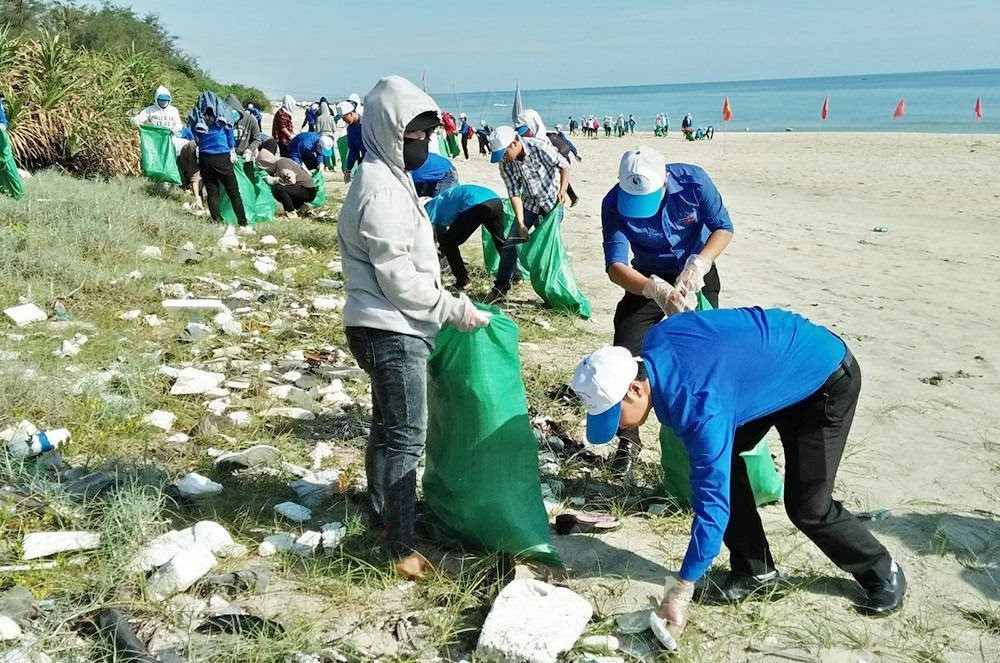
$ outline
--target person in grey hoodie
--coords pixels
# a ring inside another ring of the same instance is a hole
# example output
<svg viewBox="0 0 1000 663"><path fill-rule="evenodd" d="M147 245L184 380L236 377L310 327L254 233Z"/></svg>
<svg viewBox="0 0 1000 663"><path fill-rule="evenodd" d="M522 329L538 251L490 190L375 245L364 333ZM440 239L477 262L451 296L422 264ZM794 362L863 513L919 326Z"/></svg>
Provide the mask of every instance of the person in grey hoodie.
<svg viewBox="0 0 1000 663"><path fill-rule="evenodd" d="M418 198L410 173L426 161L431 136L440 122L439 110L431 98L406 79L394 75L380 80L364 99L366 110L362 136L366 153L347 193L338 222L338 237L347 295L343 316L350 350L372 381L373 418L365 457L371 515L376 523L385 527L386 543L401 575L410 579L422 579L433 567L416 549L415 520L417 466L425 445L427 417L427 360L439 330L447 323L465 331L490 324L490 314L478 310L465 295L455 298L443 288L432 225Z"/></svg>
<svg viewBox="0 0 1000 663"><path fill-rule="evenodd" d="M230 94L225 101L236 111L238 118L234 123L235 152L243 158L244 171L249 179L254 180L254 164L260 144L260 137L261 131L259 123L255 117L245 109L235 95Z"/></svg>

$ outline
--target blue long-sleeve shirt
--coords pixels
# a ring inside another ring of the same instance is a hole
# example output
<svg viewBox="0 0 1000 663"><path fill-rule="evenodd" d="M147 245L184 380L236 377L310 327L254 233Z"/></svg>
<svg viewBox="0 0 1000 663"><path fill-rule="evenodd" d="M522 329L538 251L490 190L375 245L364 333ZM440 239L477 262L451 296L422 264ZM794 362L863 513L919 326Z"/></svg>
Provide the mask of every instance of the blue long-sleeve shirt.
<svg viewBox="0 0 1000 663"><path fill-rule="evenodd" d="M231 127L216 124L204 133L195 133L196 142L200 153L205 154L227 154L235 148L235 140L233 131Z"/></svg>
<svg viewBox="0 0 1000 663"><path fill-rule="evenodd" d="M304 166L309 169L317 169L319 162L318 150L317 147L320 143L322 138L320 134L313 132L301 132L293 137L288 145L289 157L298 164Z"/></svg>
<svg viewBox="0 0 1000 663"><path fill-rule="evenodd" d="M361 119L347 126L346 132L348 139L348 153L346 162L344 168L344 172L350 172L354 165L362 159L365 154L365 150L362 137L362 128Z"/></svg>
<svg viewBox="0 0 1000 663"><path fill-rule="evenodd" d="M677 314L654 326L646 335L642 354L649 376L654 410L660 422L670 426L682 441L690 458L693 517L690 544L678 575L692 582L700 579L719 552L730 514L729 494L734 435L738 427L799 402L819 389L844 359L847 349L842 340L831 332L794 313L778 309L739 308Z"/></svg>
<svg viewBox="0 0 1000 663"><path fill-rule="evenodd" d="M572 141L571 141L562 130L558 131L558 135L565 141L573 155L579 157L578 151Z"/></svg>
<svg viewBox="0 0 1000 663"><path fill-rule="evenodd" d="M617 206L619 186L615 185L604 198L602 205L603 240L606 268L615 263L628 264L630 247L633 255L632 266L639 271L652 272L680 272L690 255L700 252L712 232L720 229L732 232L733 226L729 214L715 185L703 169L693 165L677 163L666 165L667 174L666 193L656 215L645 218L625 217L619 213Z"/></svg>

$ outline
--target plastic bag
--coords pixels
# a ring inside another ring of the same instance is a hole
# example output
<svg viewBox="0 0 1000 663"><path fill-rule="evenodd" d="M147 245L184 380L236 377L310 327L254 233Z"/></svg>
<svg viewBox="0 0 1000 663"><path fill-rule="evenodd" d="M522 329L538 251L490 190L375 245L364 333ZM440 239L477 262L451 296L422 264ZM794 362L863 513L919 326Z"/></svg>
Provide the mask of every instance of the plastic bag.
<svg viewBox="0 0 1000 663"><path fill-rule="evenodd" d="M495 276L499 266L500 257L492 238L486 227L481 228L484 264L490 275ZM504 214L504 223L503 236L507 237L514 222L514 214L509 199L502 199ZM522 265L520 258L518 261L518 269L522 278L527 279L529 276L528 270Z"/></svg>
<svg viewBox="0 0 1000 663"><path fill-rule="evenodd" d="M533 289L549 307L574 313L585 319L591 316L591 306L589 301L579 288L572 267L571 261L564 248L560 231L563 209L559 204L542 219L519 250L519 258L529 271Z"/></svg>
<svg viewBox="0 0 1000 663"><path fill-rule="evenodd" d="M490 326L466 333L447 326L438 335L435 349L428 360L428 423L423 490L432 528L442 535L486 551L497 551L561 566L559 554L551 545L548 519L542 499L538 470L537 443L530 426L518 352L518 326L494 307L478 306L494 313Z"/></svg>
<svg viewBox="0 0 1000 663"><path fill-rule="evenodd" d="M18 171L9 137L5 128L0 127L0 191L16 199L24 199L24 194L22 181Z"/></svg>
<svg viewBox="0 0 1000 663"><path fill-rule="evenodd" d="M320 207L326 204L327 200L324 173L318 170L310 172L317 189L317 193L314 199L307 204L311 207Z"/></svg>
<svg viewBox="0 0 1000 663"><path fill-rule="evenodd" d="M269 186L264 179L265 172L255 166L253 182L248 178L240 161L233 166L248 223L252 225L261 222L273 220L275 215L276 203ZM231 224L237 223L237 218L231 202L224 188L220 187L220 211L224 221Z"/></svg>
<svg viewBox="0 0 1000 663"><path fill-rule="evenodd" d="M152 181L178 184L182 183L177 161L177 155L173 142L174 132L167 127L148 125L139 126L140 136L141 166L144 176Z"/></svg>
<svg viewBox="0 0 1000 663"><path fill-rule="evenodd" d="M669 426L662 426L660 430L662 481L662 492L685 506L690 506L692 494L690 483L690 467L689 456L683 443ZM752 449L740 454L744 459L755 501L758 506L780 500L783 493L783 482L776 469L765 437ZM700 291L696 311L711 310L712 306Z"/></svg>

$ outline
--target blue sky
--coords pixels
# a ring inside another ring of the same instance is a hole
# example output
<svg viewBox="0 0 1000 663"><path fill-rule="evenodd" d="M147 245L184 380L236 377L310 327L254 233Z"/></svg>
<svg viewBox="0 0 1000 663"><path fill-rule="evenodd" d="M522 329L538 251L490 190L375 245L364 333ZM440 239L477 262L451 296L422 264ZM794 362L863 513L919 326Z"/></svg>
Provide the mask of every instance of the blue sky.
<svg viewBox="0 0 1000 663"><path fill-rule="evenodd" d="M256 85L273 97L288 92L300 97L366 92L380 76L396 72L418 82L426 70L430 92L512 90L515 77L525 89L673 83L1000 67L1000 0L799 0L605 1L464 2L357 0L352 2L248 0L141 0L123 3L139 13L156 12L185 49L220 80Z"/></svg>

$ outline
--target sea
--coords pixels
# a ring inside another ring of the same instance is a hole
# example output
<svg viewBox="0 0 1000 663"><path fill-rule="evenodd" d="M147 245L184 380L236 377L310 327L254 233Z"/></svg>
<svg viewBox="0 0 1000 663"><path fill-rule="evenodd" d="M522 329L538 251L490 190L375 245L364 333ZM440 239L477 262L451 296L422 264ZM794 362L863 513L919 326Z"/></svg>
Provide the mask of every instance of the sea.
<svg viewBox="0 0 1000 663"><path fill-rule="evenodd" d="M712 125L718 130L725 128L721 116L724 98L728 97L733 116L728 131L804 131L879 132L890 131L960 133L1000 133L1000 69L975 70L702 83L536 90L520 90L524 107L536 109L550 128L559 123L566 125L570 116L594 115L601 119L606 115L634 114L638 129L652 130L656 113L669 114L671 131L678 130L685 114L692 113L695 127ZM467 113L471 121L484 119L493 126L510 123L514 90L495 90L483 92L445 92L432 95L443 110ZM905 114L894 121L891 114L905 97ZM974 108L978 97L982 100L983 120L975 120ZM821 108L828 95L828 119L821 120Z"/></svg>

